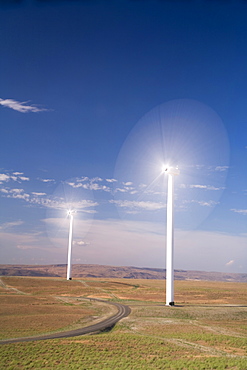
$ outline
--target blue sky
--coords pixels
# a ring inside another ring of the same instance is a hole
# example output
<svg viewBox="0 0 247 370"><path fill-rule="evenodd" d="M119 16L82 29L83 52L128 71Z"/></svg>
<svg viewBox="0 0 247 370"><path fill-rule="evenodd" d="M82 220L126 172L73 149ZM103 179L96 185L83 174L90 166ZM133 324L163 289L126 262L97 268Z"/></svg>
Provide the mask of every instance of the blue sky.
<svg viewBox="0 0 247 370"><path fill-rule="evenodd" d="M247 272L247 68L247 3L243 1L153 1L149 0L137 1L52 1L24 0L19 2L0 2L0 80L1 168L0 174L1 226L0 263L17 264L47 264L66 263L69 221L65 210L70 207L76 209L74 228L73 263L88 263L153 267L165 267L165 246L167 179L159 174L162 162L180 166L180 174L175 181L175 268L180 269L234 272Z"/></svg>

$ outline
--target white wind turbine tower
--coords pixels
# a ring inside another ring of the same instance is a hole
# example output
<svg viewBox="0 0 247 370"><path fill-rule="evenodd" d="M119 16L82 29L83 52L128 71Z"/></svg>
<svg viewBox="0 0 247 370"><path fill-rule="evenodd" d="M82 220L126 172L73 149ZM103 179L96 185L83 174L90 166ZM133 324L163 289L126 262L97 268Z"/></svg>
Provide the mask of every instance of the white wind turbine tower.
<svg viewBox="0 0 247 370"><path fill-rule="evenodd" d="M67 214L70 219L69 235L68 250L68 256L67 273L67 280L72 280L71 274L72 254L72 244L73 226L73 216L75 213L75 211L73 210L69 210L68 209Z"/></svg>
<svg viewBox="0 0 247 370"><path fill-rule="evenodd" d="M167 230L166 253L166 306L174 306L174 261L173 263L174 257L174 176L178 176L180 172L177 168L166 166L165 165L162 172L168 174L168 182L167 205Z"/></svg>

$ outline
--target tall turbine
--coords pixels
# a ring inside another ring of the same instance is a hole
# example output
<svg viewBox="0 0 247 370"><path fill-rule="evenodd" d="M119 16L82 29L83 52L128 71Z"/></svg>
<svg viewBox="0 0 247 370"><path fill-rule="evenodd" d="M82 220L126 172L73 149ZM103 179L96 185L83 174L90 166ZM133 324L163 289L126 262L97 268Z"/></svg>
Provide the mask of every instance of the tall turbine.
<svg viewBox="0 0 247 370"><path fill-rule="evenodd" d="M170 167L165 167L163 170L164 173L167 173L168 177L168 183L167 206L167 230L166 253L166 306L174 306L174 261L173 263L174 255L174 176L178 176L180 172L178 168Z"/></svg>
<svg viewBox="0 0 247 370"><path fill-rule="evenodd" d="M76 212L72 210L69 210L67 213L67 214L70 219L69 235L68 250L68 256L67 273L67 280L72 280L71 273L71 266L72 244L73 226L73 214Z"/></svg>

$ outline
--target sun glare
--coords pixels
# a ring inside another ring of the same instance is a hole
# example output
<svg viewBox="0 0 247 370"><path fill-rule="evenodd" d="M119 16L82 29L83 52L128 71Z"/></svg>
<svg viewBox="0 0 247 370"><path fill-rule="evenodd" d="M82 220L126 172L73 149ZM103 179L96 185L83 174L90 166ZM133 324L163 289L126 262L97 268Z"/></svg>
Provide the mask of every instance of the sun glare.
<svg viewBox="0 0 247 370"><path fill-rule="evenodd" d="M209 215L217 204L225 186L229 159L229 143L227 133L220 117L209 107L199 102L187 99L170 101L154 108L141 118L132 130L123 145L117 159L114 176L118 181L114 195L117 203L122 205L124 200L146 201L159 203L167 194L167 184L162 174L178 175L181 169L181 175L176 181L176 198L179 205L178 225L186 223L185 227L195 228ZM139 212L139 216L149 220L163 220L164 215L162 211L147 215ZM119 207L120 216L124 218L138 217L138 213L127 213L125 208ZM127 182L132 183L132 189L118 186ZM184 212L190 212L191 217L184 218ZM216 170L224 167L224 171Z"/></svg>
<svg viewBox="0 0 247 370"><path fill-rule="evenodd" d="M76 185L79 183L77 177L63 182L58 185L54 192L50 197L50 205L47 209L46 214L46 227L48 236L52 244L57 245L63 245L65 240L67 239L67 218L73 218L75 225L73 233L75 240L80 240L84 238L88 232L92 223L95 212L95 208L98 203L94 201L92 191L89 189L85 189Z"/></svg>

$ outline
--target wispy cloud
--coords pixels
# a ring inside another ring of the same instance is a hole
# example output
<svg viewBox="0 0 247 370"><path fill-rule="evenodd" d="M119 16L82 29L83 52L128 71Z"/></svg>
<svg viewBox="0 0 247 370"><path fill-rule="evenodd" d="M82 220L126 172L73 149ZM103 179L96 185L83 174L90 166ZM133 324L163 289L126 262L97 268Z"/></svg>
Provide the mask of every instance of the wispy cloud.
<svg viewBox="0 0 247 370"><path fill-rule="evenodd" d="M89 178L87 177L81 177L74 179L72 180L74 181L65 182L74 189L79 188L80 188L88 190L98 191L102 191L110 193L118 193L116 192L124 193L128 193L132 195L137 193L137 190L133 187L133 183L129 181L127 182L123 182L121 183L121 187L114 188L114 183L118 183L118 180L113 178L111 179L103 179L100 177Z"/></svg>
<svg viewBox="0 0 247 370"><path fill-rule="evenodd" d="M25 201L34 206L35 205L46 208L61 210L66 210L69 208L71 208L81 212L88 213L97 213L93 208L99 204L91 200L86 199L70 202L69 203L63 198L56 198L47 196L47 194L42 192L31 192L30 194L26 193L23 189L17 188L13 189L7 188L0 189L1 194L2 192L2 197L16 199L20 199Z"/></svg>
<svg viewBox="0 0 247 370"><path fill-rule="evenodd" d="M127 189L125 188L117 188L116 187L115 192L127 193Z"/></svg>
<svg viewBox="0 0 247 370"><path fill-rule="evenodd" d="M214 170L217 171L221 171L219 172L225 171L229 169L229 166L217 166L217 168L216 166Z"/></svg>
<svg viewBox="0 0 247 370"><path fill-rule="evenodd" d="M204 170L202 171L209 170L210 172L214 171L212 172L220 172L227 171L229 168L229 166L225 165L214 166L210 166L199 164L195 164L197 165L191 165L187 167L190 168L194 168L199 171Z"/></svg>
<svg viewBox="0 0 247 370"><path fill-rule="evenodd" d="M57 199L43 198L38 196L30 199L29 202L34 205L38 205L42 207L55 209L60 210L66 210L69 208L74 209L77 211L79 211L87 213L95 213L96 211L92 208L98 205L98 203L90 200L83 200L71 202L68 205L68 202L67 202L62 199Z"/></svg>
<svg viewBox="0 0 247 370"><path fill-rule="evenodd" d="M23 223L23 221L20 220L16 221L3 223L0 227L1 230L4 230L15 227L16 226L22 225Z"/></svg>
<svg viewBox="0 0 247 370"><path fill-rule="evenodd" d="M218 204L220 203L212 200L207 201L195 200L188 200L190 201L185 200L187 201L182 202L186 204L189 203L194 203L204 207L204 206L208 207L212 207L216 205L217 204Z"/></svg>
<svg viewBox="0 0 247 370"><path fill-rule="evenodd" d="M39 181L46 183L52 183L57 182L53 179L46 179L38 178Z"/></svg>
<svg viewBox="0 0 247 370"><path fill-rule="evenodd" d="M75 189L78 188L82 188L82 189L98 191L101 190L101 191L110 192L111 190L109 187L101 183L105 180L101 179L103 178L97 177L90 179L87 177L81 177L83 178L78 178L74 180L76 181L66 182L69 186L70 186ZM112 182L114 181L108 181L108 183Z"/></svg>
<svg viewBox="0 0 247 370"><path fill-rule="evenodd" d="M211 200L209 201L194 201L194 203L197 203L201 206L212 207L218 203L219 202L216 202Z"/></svg>
<svg viewBox="0 0 247 370"><path fill-rule="evenodd" d="M16 248L22 250L37 249L37 246L36 248L30 245L17 245Z"/></svg>
<svg viewBox="0 0 247 370"><path fill-rule="evenodd" d="M91 179L91 182L99 182L103 181L103 179L99 177L95 177Z"/></svg>
<svg viewBox="0 0 247 370"><path fill-rule="evenodd" d="M236 213L242 214L243 215L247 215L247 209L232 209L230 210Z"/></svg>
<svg viewBox="0 0 247 370"><path fill-rule="evenodd" d="M43 111L47 111L47 109L38 107L33 105L27 105L28 102L21 102L11 99L1 99L0 97L0 105L4 106L22 113L34 112L34 113Z"/></svg>
<svg viewBox="0 0 247 370"><path fill-rule="evenodd" d="M78 188L82 188L88 190L92 190L96 191L101 190L108 192L112 191L111 190L110 188L105 185L100 185L96 183L91 182L87 183L82 183L68 182L67 184L73 188L75 189Z"/></svg>
<svg viewBox="0 0 247 370"><path fill-rule="evenodd" d="M73 261L81 259L81 263L92 263L125 266L124 265L154 267L165 267L165 231L164 222L160 223L139 221L123 221L112 219L104 220L96 219L92 223L87 220L79 220L75 216L74 231L74 240ZM221 271L246 272L246 249L247 235L233 235L224 233L195 230L190 232L176 229L175 268L180 269L210 271ZM49 239L42 234L32 233L32 229L22 230L18 227L10 231L0 230L0 236L2 243L9 252L9 256L6 263L23 263L22 258L27 249L25 264L38 263L65 263L67 255L68 221L61 224L61 219L49 219L43 220L45 227L56 230L59 225L59 235L51 233ZM83 233L86 228L86 234Z"/></svg>
<svg viewBox="0 0 247 370"><path fill-rule="evenodd" d="M217 187L210 185L204 185L197 184L193 185L189 185L189 188L193 188L191 189L195 188L208 190L212 190L216 191L226 189L223 187ZM180 187L185 187L183 186L182 186Z"/></svg>
<svg viewBox="0 0 247 370"><path fill-rule="evenodd" d="M153 211L162 209L166 207L166 205L162 203L158 202L144 201L138 201L120 200L112 200L109 202L117 205L120 207L127 208L131 210L142 210Z"/></svg>
<svg viewBox="0 0 247 370"><path fill-rule="evenodd" d="M36 192L32 192L33 195L38 196L46 196L47 194L46 193Z"/></svg>

